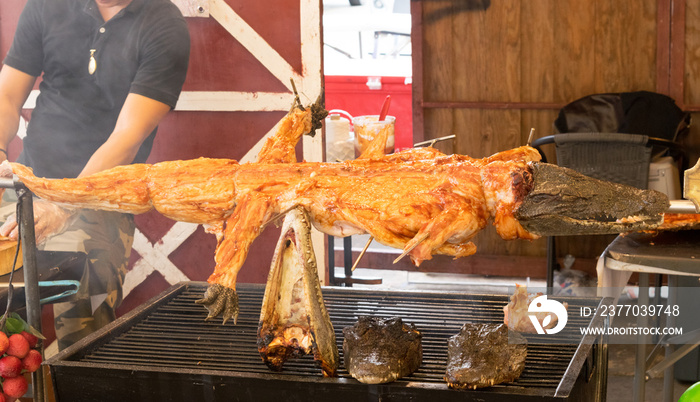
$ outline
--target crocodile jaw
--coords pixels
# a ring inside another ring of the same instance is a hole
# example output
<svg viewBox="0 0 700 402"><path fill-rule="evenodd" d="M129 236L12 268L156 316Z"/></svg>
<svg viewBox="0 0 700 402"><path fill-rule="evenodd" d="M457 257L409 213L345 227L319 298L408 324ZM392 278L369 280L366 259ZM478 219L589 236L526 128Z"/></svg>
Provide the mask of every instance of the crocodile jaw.
<svg viewBox="0 0 700 402"><path fill-rule="evenodd" d="M321 366L324 376L335 376L339 365L339 356L334 331L323 300L317 270L316 260L311 240L309 218L302 208L295 208L287 214L284 221L281 235L274 253L262 306L258 332L258 349L264 362L273 370L280 371L287 359L313 353L315 359Z"/></svg>

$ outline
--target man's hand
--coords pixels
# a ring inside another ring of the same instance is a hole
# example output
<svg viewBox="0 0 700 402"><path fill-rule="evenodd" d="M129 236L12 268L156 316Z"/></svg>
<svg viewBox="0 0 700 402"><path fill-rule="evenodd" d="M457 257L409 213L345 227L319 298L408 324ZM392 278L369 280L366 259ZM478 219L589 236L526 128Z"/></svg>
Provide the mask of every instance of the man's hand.
<svg viewBox="0 0 700 402"><path fill-rule="evenodd" d="M60 233L64 231L75 211L68 210L48 201L42 200L36 200L33 202L34 212L35 236L37 245L41 244L49 237ZM0 235L8 237L14 240L18 239L18 227L16 219L16 214L11 214L0 228Z"/></svg>
<svg viewBox="0 0 700 402"><path fill-rule="evenodd" d="M0 178L11 178L13 177L13 173L12 168L9 162L10 161L5 160L0 163ZM4 194L5 188L0 188L0 200Z"/></svg>

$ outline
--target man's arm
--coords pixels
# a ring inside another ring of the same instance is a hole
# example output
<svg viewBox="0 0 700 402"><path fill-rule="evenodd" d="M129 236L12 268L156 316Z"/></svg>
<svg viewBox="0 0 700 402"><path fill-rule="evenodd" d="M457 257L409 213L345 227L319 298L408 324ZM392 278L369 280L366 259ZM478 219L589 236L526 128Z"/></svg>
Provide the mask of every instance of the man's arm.
<svg viewBox="0 0 700 402"><path fill-rule="evenodd" d="M131 92L127 97L118 117L115 128L108 139L91 157L79 176L84 176L117 166L132 163L142 143L150 134L169 111L171 107L158 101Z"/></svg>
<svg viewBox="0 0 700 402"><path fill-rule="evenodd" d="M0 71L0 148L6 151L9 144L16 135L20 119L20 112L30 93L37 78L7 65L4 65ZM7 155L0 152L0 160L6 159Z"/></svg>
<svg viewBox="0 0 700 402"><path fill-rule="evenodd" d="M93 154L80 175L84 176L120 165L131 163L136 155L141 144L170 110L170 106L143 96L134 94L129 94L121 110L114 130L106 142ZM37 200L34 204L35 214L35 233L39 244L45 240L47 236L62 231L73 213L47 201ZM16 238L17 234L16 218L12 215L0 228L0 235ZM2 78L0 73L0 83Z"/></svg>

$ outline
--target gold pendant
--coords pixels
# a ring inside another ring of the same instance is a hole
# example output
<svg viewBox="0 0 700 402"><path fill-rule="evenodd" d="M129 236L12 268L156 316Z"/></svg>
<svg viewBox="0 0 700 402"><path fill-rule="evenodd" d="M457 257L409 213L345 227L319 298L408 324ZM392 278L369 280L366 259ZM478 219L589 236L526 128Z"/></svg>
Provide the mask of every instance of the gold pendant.
<svg viewBox="0 0 700 402"><path fill-rule="evenodd" d="M94 74L96 70L97 66L96 64L96 60L94 56L96 49L90 49L90 57L88 67L88 71L90 75Z"/></svg>

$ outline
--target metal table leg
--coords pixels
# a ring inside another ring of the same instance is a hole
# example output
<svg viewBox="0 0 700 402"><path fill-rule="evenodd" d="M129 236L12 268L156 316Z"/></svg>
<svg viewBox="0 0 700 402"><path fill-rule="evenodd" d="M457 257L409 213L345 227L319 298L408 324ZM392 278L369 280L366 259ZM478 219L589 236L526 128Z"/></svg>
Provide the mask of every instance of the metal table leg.
<svg viewBox="0 0 700 402"><path fill-rule="evenodd" d="M344 286L351 287L353 283L351 279L353 274L352 269L353 262L352 257L352 236L348 236L343 238L344 260L344 272L346 281Z"/></svg>
<svg viewBox="0 0 700 402"><path fill-rule="evenodd" d="M546 251L547 255L547 265L546 282L547 292L552 294L553 288L553 283L554 271L557 265L556 256L555 237L551 236L547 238L547 247Z"/></svg>
<svg viewBox="0 0 700 402"><path fill-rule="evenodd" d="M633 401L638 402L644 402L645 398L646 350L646 346L647 336L640 334L637 338L635 365L635 370L633 386ZM638 306L649 305L649 275L646 273L639 273L639 283ZM638 328L645 328L648 322L647 315L639 314L637 318L637 324Z"/></svg>
<svg viewBox="0 0 700 402"><path fill-rule="evenodd" d="M329 277L328 281L330 286L336 286L335 267L335 254L334 256L335 248L335 237L328 235L327 238L327 243L328 247L327 251L328 255L328 268L329 272L328 277Z"/></svg>
<svg viewBox="0 0 700 402"><path fill-rule="evenodd" d="M664 372L664 384L663 386L664 402L673 402L674 380L674 365L670 365ZM678 277L674 275L668 275L668 306L675 306L678 302L678 295L676 291L678 284ZM675 327L676 321L676 317L672 314L668 314L666 321L667 328L671 328ZM670 358L676 347L670 343L666 346L665 355L666 358Z"/></svg>
<svg viewBox="0 0 700 402"><path fill-rule="evenodd" d="M38 273L36 255L36 248L32 194L19 180L0 179L0 188L14 188L18 196L19 212L18 221L20 229L20 241L22 245L23 257L23 270L25 286L25 299L27 318L27 323L41 332L41 312L38 279ZM44 401L44 379L43 372L40 368L32 374L33 401ZM40 340L39 345L43 353L43 344Z"/></svg>

